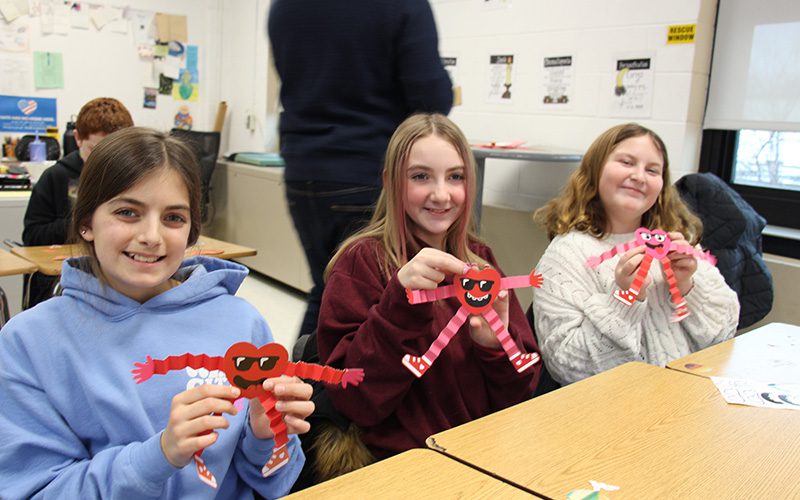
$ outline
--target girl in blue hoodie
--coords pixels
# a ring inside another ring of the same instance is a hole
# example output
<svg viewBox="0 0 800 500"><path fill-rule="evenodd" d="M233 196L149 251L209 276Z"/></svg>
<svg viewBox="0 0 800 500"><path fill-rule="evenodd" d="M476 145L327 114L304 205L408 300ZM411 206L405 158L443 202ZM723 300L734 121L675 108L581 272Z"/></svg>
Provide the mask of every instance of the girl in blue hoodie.
<svg viewBox="0 0 800 500"><path fill-rule="evenodd" d="M253 497L253 490L268 498L287 494L305 460L295 435L288 441L289 463L264 479L261 470L275 445L268 418L258 400L237 400L241 390L229 385L222 371L186 368L157 377L145 384L137 384L131 373L134 363L150 357L161 359L184 352L222 355L234 342L248 342L259 346L273 341L268 325L254 308L234 295L248 271L236 263L202 257L184 260L186 248L196 242L200 232L200 182L193 154L176 139L145 128L127 128L111 135L99 144L83 168L71 229L85 256L65 260L61 273L62 294L14 317L0 334L0 498L245 498ZM304 420L313 410L310 386L296 378L282 377L264 381L264 389L274 392L290 434L306 432L310 425ZM219 481L215 489L200 481L192 457L203 448L203 464Z"/></svg>

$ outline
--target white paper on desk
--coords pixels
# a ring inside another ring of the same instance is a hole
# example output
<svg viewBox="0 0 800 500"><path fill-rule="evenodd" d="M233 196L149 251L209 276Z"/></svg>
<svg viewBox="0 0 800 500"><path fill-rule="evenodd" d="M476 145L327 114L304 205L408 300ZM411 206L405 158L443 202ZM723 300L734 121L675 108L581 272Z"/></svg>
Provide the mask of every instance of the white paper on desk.
<svg viewBox="0 0 800 500"><path fill-rule="evenodd" d="M712 376L711 378L722 396L729 403L760 407L800 410L800 385L794 384L767 383L751 380Z"/></svg>

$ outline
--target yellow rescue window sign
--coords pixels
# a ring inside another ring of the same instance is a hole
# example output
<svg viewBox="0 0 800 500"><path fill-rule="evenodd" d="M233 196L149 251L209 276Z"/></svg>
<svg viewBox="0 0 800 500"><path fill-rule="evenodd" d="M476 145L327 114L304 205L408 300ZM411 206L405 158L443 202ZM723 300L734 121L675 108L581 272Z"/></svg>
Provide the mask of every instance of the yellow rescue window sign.
<svg viewBox="0 0 800 500"><path fill-rule="evenodd" d="M674 25L668 26L667 37L667 44L681 44L694 43L696 30L696 24L685 24L683 25Z"/></svg>

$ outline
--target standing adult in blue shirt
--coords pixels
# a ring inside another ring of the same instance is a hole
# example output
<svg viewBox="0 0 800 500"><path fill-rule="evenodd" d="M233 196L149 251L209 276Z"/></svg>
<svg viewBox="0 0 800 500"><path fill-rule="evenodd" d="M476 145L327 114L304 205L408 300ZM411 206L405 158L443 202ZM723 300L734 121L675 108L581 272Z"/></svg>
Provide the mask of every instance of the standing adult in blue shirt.
<svg viewBox="0 0 800 500"><path fill-rule="evenodd" d="M269 13L268 28L276 68L282 82L280 95L283 108L280 120L281 153L285 161L286 194L290 212L304 249L314 282L300 335L311 333L316 327L323 287L323 272L330 258L343 239L368 222L380 192L383 156L392 133L406 117L417 111L449 113L453 99L451 83L438 54L438 37L432 12L427 0L274 0Z"/></svg>

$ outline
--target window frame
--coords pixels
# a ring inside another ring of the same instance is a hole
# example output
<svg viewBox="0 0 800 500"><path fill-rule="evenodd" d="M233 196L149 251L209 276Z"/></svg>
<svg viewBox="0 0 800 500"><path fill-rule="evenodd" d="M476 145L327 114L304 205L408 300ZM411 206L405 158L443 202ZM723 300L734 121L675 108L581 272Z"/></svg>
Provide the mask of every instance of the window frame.
<svg viewBox="0 0 800 500"><path fill-rule="evenodd" d="M739 130L704 129L702 136L699 171L713 173L725 181L766 220L768 225L800 230L800 191L760 187L737 184L732 181L736 159ZM800 241L768 235L764 234L764 252L796 258L800 258Z"/></svg>

